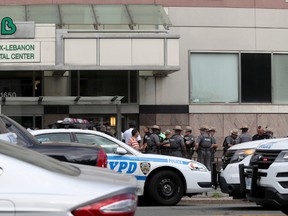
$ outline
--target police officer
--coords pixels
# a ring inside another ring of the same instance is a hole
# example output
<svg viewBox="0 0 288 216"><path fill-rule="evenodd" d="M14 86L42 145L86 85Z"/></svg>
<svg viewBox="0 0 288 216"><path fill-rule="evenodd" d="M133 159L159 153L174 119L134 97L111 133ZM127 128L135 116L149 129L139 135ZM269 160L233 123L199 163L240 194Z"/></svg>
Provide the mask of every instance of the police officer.
<svg viewBox="0 0 288 216"><path fill-rule="evenodd" d="M257 128L257 132L252 138L253 141L256 140L269 139L270 138L269 136L265 134L265 130L262 126L258 126Z"/></svg>
<svg viewBox="0 0 288 216"><path fill-rule="evenodd" d="M270 127L266 127L265 131L265 135L267 138L265 139L271 139L275 138L274 135L273 129Z"/></svg>
<svg viewBox="0 0 288 216"><path fill-rule="evenodd" d="M192 128L189 126L188 125L185 129L184 141L185 143L186 148L187 156L188 159L192 159L193 153L194 155L195 140L193 136L192 135Z"/></svg>
<svg viewBox="0 0 288 216"><path fill-rule="evenodd" d="M171 146L172 150L171 155L174 156L187 158L187 154L186 147L185 145L183 136L181 134L183 130L182 130L181 126L176 125L173 130L174 130L174 136L173 134L172 138L175 143Z"/></svg>
<svg viewBox="0 0 288 216"><path fill-rule="evenodd" d="M197 137L195 147L196 152L197 150L198 156L198 161L206 166L208 170L211 170L211 158L212 142L212 138L208 135L209 127L205 125L204 125L200 127L200 135Z"/></svg>
<svg viewBox="0 0 288 216"><path fill-rule="evenodd" d="M159 151L160 147L161 144L159 135L160 133L160 127L157 125L153 125L151 128L152 132L150 136L148 137L147 138L147 151L145 152L152 154L158 154L160 150Z"/></svg>
<svg viewBox="0 0 288 216"><path fill-rule="evenodd" d="M232 131L231 129L231 134L228 136L226 136L223 143L224 153L225 154L228 148L230 148L232 146L240 143L240 139L238 135L238 131L237 129L233 129Z"/></svg>
<svg viewBox="0 0 288 216"><path fill-rule="evenodd" d="M216 128L214 127L210 127L208 132L210 137L211 137L212 141L211 152L211 163L215 161L215 154L218 147L218 145L214 135L215 135L216 131Z"/></svg>
<svg viewBox="0 0 288 216"><path fill-rule="evenodd" d="M244 125L239 129L243 132L239 135L240 140L240 144L241 143L247 142L252 140L252 136L248 133L249 127L246 125Z"/></svg>
<svg viewBox="0 0 288 216"><path fill-rule="evenodd" d="M145 154L147 151L147 141L151 134L150 129L148 126L144 126L143 131L144 133L142 146L142 150Z"/></svg>
<svg viewBox="0 0 288 216"><path fill-rule="evenodd" d="M172 147L174 143L174 139L171 139L172 133L168 128L164 133L165 137L160 148L161 150L161 154L164 155L171 155L172 151L171 145Z"/></svg>

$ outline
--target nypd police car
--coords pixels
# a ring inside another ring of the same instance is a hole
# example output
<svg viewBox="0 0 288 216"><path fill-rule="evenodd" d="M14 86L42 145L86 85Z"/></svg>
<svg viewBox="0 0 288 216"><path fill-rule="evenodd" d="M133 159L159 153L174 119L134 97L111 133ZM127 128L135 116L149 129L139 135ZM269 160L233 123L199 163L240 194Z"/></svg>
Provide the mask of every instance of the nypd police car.
<svg viewBox="0 0 288 216"><path fill-rule="evenodd" d="M137 180L138 191L138 195L143 197L144 199L159 205L175 205L180 201L183 196L190 196L212 190L211 174L204 165L195 161L177 157L152 154L144 154L136 150L115 138L100 132L91 130L73 129L45 129L41 130L30 131L40 142L51 141L69 141L93 145L95 144L100 145L105 149L108 157L108 168L115 171L135 176Z"/></svg>

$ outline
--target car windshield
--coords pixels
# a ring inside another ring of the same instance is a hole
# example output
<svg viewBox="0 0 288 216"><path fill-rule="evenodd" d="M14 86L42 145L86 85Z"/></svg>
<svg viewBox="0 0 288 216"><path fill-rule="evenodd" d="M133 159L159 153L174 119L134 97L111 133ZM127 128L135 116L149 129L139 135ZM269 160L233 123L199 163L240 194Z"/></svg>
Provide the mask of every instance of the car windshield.
<svg viewBox="0 0 288 216"><path fill-rule="evenodd" d="M52 158L20 146L14 145L10 145L12 144L1 140L0 141L0 154L2 154L22 161L33 165L50 171L60 173L65 175L76 176L80 175L80 170L77 168L61 162Z"/></svg>
<svg viewBox="0 0 288 216"><path fill-rule="evenodd" d="M28 131L15 121L3 115L0 116L0 121L1 121L0 125L5 125L7 130L10 132L15 133L17 136L17 144L21 146L25 146L28 147L30 146L39 144L39 141L31 134Z"/></svg>

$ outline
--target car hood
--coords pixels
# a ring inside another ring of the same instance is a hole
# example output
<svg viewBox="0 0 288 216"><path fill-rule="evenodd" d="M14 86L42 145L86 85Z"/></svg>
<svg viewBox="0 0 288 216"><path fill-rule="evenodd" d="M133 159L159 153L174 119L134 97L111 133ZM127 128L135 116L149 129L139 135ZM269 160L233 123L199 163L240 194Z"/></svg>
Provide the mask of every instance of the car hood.
<svg viewBox="0 0 288 216"><path fill-rule="evenodd" d="M229 148L229 150L238 150L245 149L256 148L260 145L267 143L276 142L283 140L287 140L288 142L288 138L279 138L275 139L268 139L252 141L247 142L243 143L237 144Z"/></svg>
<svg viewBox="0 0 288 216"><path fill-rule="evenodd" d="M261 150L287 150L288 148L288 138L283 138L281 139L269 140L269 142L261 143L261 144L257 146L257 151L258 149Z"/></svg>

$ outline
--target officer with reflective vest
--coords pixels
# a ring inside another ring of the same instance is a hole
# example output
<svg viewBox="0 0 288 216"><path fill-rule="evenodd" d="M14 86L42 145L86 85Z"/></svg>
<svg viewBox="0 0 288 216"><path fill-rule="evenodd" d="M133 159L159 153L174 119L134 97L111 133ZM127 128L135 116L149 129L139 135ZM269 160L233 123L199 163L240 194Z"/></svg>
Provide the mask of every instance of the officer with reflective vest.
<svg viewBox="0 0 288 216"><path fill-rule="evenodd" d="M195 149L198 155L198 161L206 166L208 170L211 170L211 162L212 144L212 138L208 135L209 127L205 125L204 125L200 127L200 134L197 138L195 146Z"/></svg>

